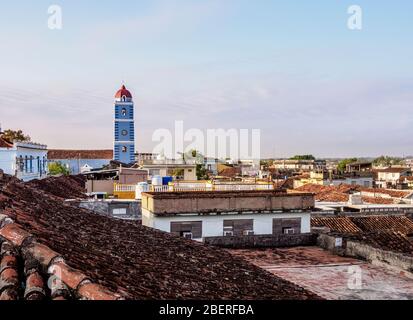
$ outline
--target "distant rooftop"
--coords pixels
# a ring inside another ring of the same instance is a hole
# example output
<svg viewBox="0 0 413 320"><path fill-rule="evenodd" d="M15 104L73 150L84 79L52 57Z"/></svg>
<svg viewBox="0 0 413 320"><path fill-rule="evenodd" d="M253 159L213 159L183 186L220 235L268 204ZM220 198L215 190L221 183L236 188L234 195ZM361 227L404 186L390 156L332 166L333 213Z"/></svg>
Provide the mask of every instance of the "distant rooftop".
<svg viewBox="0 0 413 320"><path fill-rule="evenodd" d="M53 149L48 151L48 160L59 160L82 159L102 159L109 160L113 159L113 150L77 150L57 149Z"/></svg>

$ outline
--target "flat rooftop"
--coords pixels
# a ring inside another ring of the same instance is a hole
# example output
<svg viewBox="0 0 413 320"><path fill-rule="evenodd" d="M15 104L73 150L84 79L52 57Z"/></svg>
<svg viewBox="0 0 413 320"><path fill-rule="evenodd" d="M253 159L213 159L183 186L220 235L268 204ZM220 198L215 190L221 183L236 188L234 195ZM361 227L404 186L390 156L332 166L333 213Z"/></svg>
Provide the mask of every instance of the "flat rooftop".
<svg viewBox="0 0 413 320"><path fill-rule="evenodd" d="M413 299L413 279L405 274L387 270L357 259L336 256L318 247L297 247L285 249L262 249L240 250L229 250L234 256L241 257L276 276L292 282L326 299L333 300L409 300ZM351 286L354 271L361 271L362 286L358 288Z"/></svg>
<svg viewBox="0 0 413 320"><path fill-rule="evenodd" d="M201 214L234 212L241 213L249 212L253 213L267 213L277 211L306 211L313 210L315 202L313 193L309 193L273 190L265 190L261 191L229 191L185 192L176 192L142 193L142 208L156 215L191 214L197 213Z"/></svg>

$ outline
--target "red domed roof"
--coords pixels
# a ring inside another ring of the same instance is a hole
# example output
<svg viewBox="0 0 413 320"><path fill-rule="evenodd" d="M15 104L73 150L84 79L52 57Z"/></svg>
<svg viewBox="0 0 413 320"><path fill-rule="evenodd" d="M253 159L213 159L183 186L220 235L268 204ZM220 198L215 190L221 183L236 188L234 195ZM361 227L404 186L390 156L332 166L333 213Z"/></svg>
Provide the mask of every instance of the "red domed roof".
<svg viewBox="0 0 413 320"><path fill-rule="evenodd" d="M122 85L121 89L117 91L116 96L115 94L115 98L123 98L121 97L126 96L128 98L132 98L132 95L129 90L126 89L125 85Z"/></svg>

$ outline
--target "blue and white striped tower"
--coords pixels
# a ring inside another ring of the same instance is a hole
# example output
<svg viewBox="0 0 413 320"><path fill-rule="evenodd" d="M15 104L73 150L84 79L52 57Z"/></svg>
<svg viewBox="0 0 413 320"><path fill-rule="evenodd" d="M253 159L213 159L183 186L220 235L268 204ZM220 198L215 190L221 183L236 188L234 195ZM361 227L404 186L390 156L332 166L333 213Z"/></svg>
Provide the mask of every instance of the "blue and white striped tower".
<svg viewBox="0 0 413 320"><path fill-rule="evenodd" d="M115 94L115 110L114 133L114 160L127 164L131 163L135 161L135 147L134 112L134 105L131 93L127 90L124 84L121 89Z"/></svg>

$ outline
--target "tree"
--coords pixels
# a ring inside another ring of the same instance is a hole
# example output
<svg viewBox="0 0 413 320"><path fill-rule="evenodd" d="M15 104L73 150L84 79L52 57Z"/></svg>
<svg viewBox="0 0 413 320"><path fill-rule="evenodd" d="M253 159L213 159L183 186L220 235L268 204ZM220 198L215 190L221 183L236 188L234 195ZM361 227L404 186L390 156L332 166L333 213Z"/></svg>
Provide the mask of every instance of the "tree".
<svg viewBox="0 0 413 320"><path fill-rule="evenodd" d="M69 175L70 173L69 169L61 163L53 162L48 165L49 173L51 175Z"/></svg>
<svg viewBox="0 0 413 320"><path fill-rule="evenodd" d="M171 173L172 176L175 177L183 177L184 175L184 169L173 169Z"/></svg>
<svg viewBox="0 0 413 320"><path fill-rule="evenodd" d="M197 179L200 180L208 180L209 178L209 176L205 167L205 165L201 164L197 164L196 169Z"/></svg>
<svg viewBox="0 0 413 320"><path fill-rule="evenodd" d="M17 141L15 142L29 142L31 141L31 137L27 135L24 135L23 131L21 130L13 130L7 129L9 130L5 130L2 134L1 137L11 142Z"/></svg>
<svg viewBox="0 0 413 320"><path fill-rule="evenodd" d="M291 158L289 159L292 160L316 160L316 158L312 155L297 155Z"/></svg>
<svg viewBox="0 0 413 320"><path fill-rule="evenodd" d="M373 161L373 165L376 166L384 167L388 167L396 165L402 165L404 164L404 160L400 158L396 157L385 156L381 156Z"/></svg>
<svg viewBox="0 0 413 320"><path fill-rule="evenodd" d="M348 165L357 161L359 160L356 158L346 158L348 159L341 160L338 164L337 168L339 172L345 172Z"/></svg>

